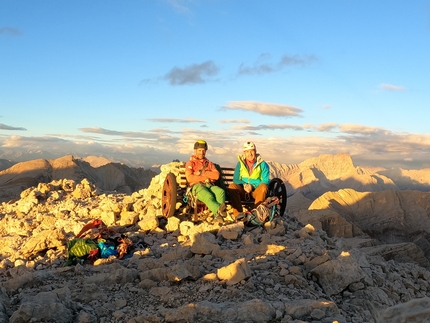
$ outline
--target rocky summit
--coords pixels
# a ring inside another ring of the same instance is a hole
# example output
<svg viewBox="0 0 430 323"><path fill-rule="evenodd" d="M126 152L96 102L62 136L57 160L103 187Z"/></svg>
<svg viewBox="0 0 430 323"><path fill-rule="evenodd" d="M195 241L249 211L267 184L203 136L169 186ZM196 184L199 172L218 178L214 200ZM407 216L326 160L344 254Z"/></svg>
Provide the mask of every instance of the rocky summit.
<svg viewBox="0 0 430 323"><path fill-rule="evenodd" d="M124 322L129 323L152 322L220 322L347 323L430 322L429 246L428 242L430 206L427 180L406 179L400 175L412 173L384 169L372 170L354 166L348 155L325 156L294 165L271 164L272 176L283 179L288 193L286 213L261 227L248 226L242 222L217 223L209 215L205 221L193 222L178 202L178 212L167 220L162 216L161 201L163 182L168 173L179 174L180 162L174 162L161 166L159 174L153 176L148 187L136 191L120 192L102 188L96 183L106 183L106 178L99 174L97 178L64 178L46 176L32 186L24 188L15 199L3 202L0 207L0 323L37 322ZM103 231L129 242L126 255L71 259L70 241L76 241L76 237L91 238ZM14 195L20 178L30 179L17 173L9 168L0 172L0 180L14 182ZM88 167L85 173L74 167L79 163L67 157L70 173L94 174ZM51 174L56 163L39 161L43 174ZM415 190L404 183L418 183L420 189ZM94 220L101 220L105 226L91 226Z"/></svg>

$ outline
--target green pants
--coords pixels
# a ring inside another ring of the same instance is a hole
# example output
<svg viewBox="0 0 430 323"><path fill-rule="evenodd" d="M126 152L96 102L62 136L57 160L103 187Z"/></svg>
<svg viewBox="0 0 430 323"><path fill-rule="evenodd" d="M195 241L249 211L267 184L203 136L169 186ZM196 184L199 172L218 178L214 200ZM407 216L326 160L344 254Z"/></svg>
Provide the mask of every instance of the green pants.
<svg viewBox="0 0 430 323"><path fill-rule="evenodd" d="M199 200L204 203L213 214L217 216L218 209L221 204L225 202L225 191L221 188L217 186L214 186L202 184L195 184L192 188L192 192L197 198Z"/></svg>

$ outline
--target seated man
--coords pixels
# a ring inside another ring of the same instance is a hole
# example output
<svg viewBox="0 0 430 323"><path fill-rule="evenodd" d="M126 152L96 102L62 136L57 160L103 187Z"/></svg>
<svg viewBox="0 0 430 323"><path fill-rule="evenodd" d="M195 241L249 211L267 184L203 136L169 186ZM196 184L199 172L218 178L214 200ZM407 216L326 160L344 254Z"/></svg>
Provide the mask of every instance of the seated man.
<svg viewBox="0 0 430 323"><path fill-rule="evenodd" d="M224 219L227 215L225 201L225 191L220 187L213 184L219 178L220 174L214 164L205 157L208 147L206 142L202 140L198 140L194 145L194 153L186 164L185 167L185 174L187 181L192 188L193 195L197 197L197 199L204 203L213 214L215 218L220 216Z"/></svg>
<svg viewBox="0 0 430 323"><path fill-rule="evenodd" d="M268 189L268 185L270 181L270 170L269 166L256 151L256 147L253 142L247 141L243 147L243 155L238 155L238 162L235 169L233 181L229 186L230 203L233 209L233 215L236 219L243 211L241 200L249 200L251 194L255 201L255 207L265 201L266 196Z"/></svg>

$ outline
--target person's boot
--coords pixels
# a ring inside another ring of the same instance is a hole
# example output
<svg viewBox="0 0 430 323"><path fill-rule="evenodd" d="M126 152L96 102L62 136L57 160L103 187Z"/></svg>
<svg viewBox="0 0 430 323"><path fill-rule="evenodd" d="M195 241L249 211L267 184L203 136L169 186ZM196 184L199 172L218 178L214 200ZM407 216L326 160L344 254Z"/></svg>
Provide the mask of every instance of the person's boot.
<svg viewBox="0 0 430 323"><path fill-rule="evenodd" d="M226 207L225 203L222 203L219 207L217 212L217 216L215 217L222 217L223 219L227 217L228 215L226 209Z"/></svg>

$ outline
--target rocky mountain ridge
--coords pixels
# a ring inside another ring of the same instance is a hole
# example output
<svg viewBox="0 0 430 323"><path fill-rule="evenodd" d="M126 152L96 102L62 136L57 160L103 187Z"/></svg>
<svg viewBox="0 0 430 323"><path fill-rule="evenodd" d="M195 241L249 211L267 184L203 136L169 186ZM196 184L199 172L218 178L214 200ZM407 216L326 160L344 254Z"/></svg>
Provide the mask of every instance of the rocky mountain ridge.
<svg viewBox="0 0 430 323"><path fill-rule="evenodd" d="M261 228L246 227L242 222L222 225L209 221L193 224L185 214L178 214L166 220L161 217L161 192L164 179L168 172L178 173L178 163L163 165L158 175L152 176L149 187L130 193L105 192L86 178L79 181L65 178L37 184L22 191L18 199L2 203L0 207L0 234L2 238L0 249L0 322L279 322L288 323L321 322L325 323L368 322L427 322L430 291L426 236L404 242L398 237L415 236L418 229L427 230L429 193L415 190L402 191L384 175L356 167L351 163L336 166L336 160L348 160L348 156L336 155L274 169L290 188L286 214ZM125 260L112 257L65 267L67 244L91 219L101 219L111 228L130 237L135 247ZM376 187L375 192L361 191L345 187L337 189L334 184L344 185L349 181L363 188ZM75 174L76 168L72 167L63 174ZM393 235L389 235L389 225L396 226ZM394 189L383 190L386 185Z"/></svg>
<svg viewBox="0 0 430 323"><path fill-rule="evenodd" d="M318 157L309 159L297 165L282 165L269 162L273 176L281 178L285 183L287 190L289 196L299 193L312 200L329 191L334 191L345 188L350 188L362 192L369 191L373 192L387 190L412 189L430 191L430 177L424 175L430 175L430 169L424 169L419 171L387 170L383 168L379 168L375 170L363 167L355 166L350 156L346 154L339 154L337 155L322 155ZM389 174L396 175L394 178L389 178ZM413 176L417 176L416 180Z"/></svg>
<svg viewBox="0 0 430 323"><path fill-rule="evenodd" d="M0 202L18 198L22 191L39 183L47 183L53 180L67 179L79 181L85 178L102 190L109 192L130 193L147 187L150 183L151 179L156 173L150 170L146 170L142 168L131 168L123 164L113 163L104 158L92 156L83 159L75 158L70 155L59 158L50 160L40 159L17 163L1 171L0 172ZM3 165L8 165L4 161Z"/></svg>
<svg viewBox="0 0 430 323"><path fill-rule="evenodd" d="M320 196L327 191L333 191L344 188L351 188L357 191L410 190L430 191L430 169L408 170L397 168L389 169L383 168L355 166L349 154L338 154L336 155L321 155L317 157L308 159L299 164L286 165L268 161L271 168L271 175L282 179L286 185L289 196L299 193L312 200ZM90 156L82 159L69 155L56 159L38 159L16 163L9 160L0 159L0 201L7 201L18 197L21 191L42 182L66 178L78 181L86 178L100 189L108 191L116 191L122 193L130 193L147 187L151 179L158 172L151 169L135 168L119 163L114 163L103 157Z"/></svg>

